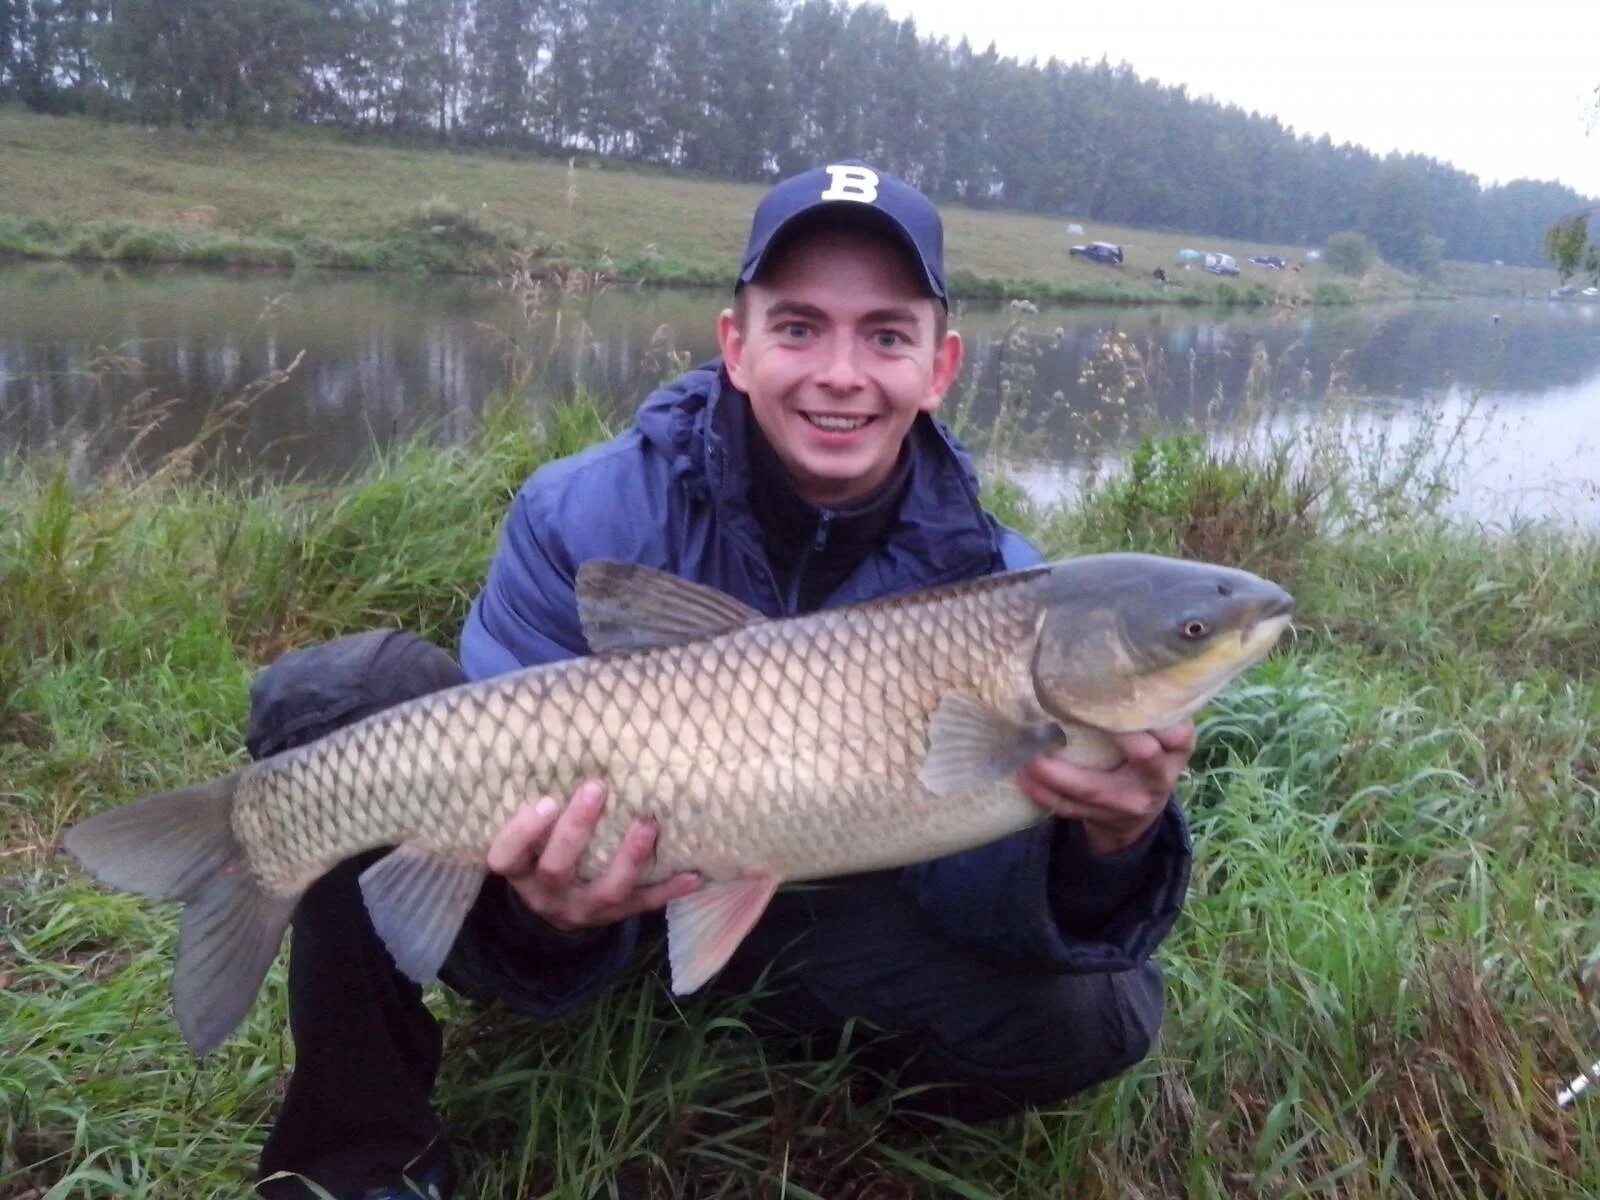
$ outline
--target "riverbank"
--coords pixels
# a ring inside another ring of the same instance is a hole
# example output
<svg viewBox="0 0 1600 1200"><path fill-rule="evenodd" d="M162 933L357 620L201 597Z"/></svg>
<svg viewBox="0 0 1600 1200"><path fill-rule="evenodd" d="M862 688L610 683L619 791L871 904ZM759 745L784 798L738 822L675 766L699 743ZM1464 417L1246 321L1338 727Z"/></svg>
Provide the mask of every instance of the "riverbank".
<svg viewBox="0 0 1600 1200"><path fill-rule="evenodd" d="M565 277L577 272L612 280L728 286L760 188L593 160L573 163L529 156L403 148L318 130L231 132L154 129L44 116L0 106L0 254L246 266L312 266L354 269L502 274L510 255L523 253L532 269ZM1446 294L1545 294L1555 272L1450 264L1441 284L1424 283L1382 264L1357 281L1305 257L1305 248L1086 223L1083 235L1067 235L1064 221L950 205L945 209L951 285L958 297L1108 303L1321 304ZM1243 274L1228 280L1177 268L1175 252L1190 247L1235 255ZM1069 245L1095 239L1124 243L1128 261L1110 269L1069 256ZM1280 272L1248 264L1250 255L1276 254L1302 269ZM1163 287L1152 276L1160 265L1174 281Z"/></svg>
<svg viewBox="0 0 1600 1200"><path fill-rule="evenodd" d="M1597 1052L1594 996L1600 886L1600 541L1528 529L1494 538L1434 518L1449 480L1427 464L1427 442L1375 457L1332 435L1304 457L1223 458L1192 437L1149 443L1081 501L1044 509L997 482L988 499L1053 554L1135 547L1238 563L1283 581L1298 596L1297 637L1202 717L1200 749L1184 793L1198 852L1188 912L1161 953L1171 1001L1159 1052L1120 1081L1019 1123L991 1129L915 1128L895 1119L891 1095L852 1085L847 1053L801 1065L754 1041L731 1009L701 1000L674 1006L652 979L636 978L579 1018L537 1029L439 997L452 1022L439 1098L471 1173L462 1197L590 1196L609 1179L654 1180L654 1195L1211 1197L1343 1194L1385 1199L1489 1195L1555 1200L1600 1192L1600 1107L1559 1113L1550 1095ZM83 479L66 463L15 464L0 476L0 1079L0 1195L237 1196L288 1068L281 961L241 1034L201 1065L184 1052L166 1007L175 928L169 909L92 887L55 849L62 828L92 811L237 766L250 676L282 651L352 630L400 624L451 645L513 489L534 466L605 434L596 409L559 408L530 432L519 407L497 410L471 445L399 449L344 486L225 486L193 476L181 452L150 473Z"/></svg>

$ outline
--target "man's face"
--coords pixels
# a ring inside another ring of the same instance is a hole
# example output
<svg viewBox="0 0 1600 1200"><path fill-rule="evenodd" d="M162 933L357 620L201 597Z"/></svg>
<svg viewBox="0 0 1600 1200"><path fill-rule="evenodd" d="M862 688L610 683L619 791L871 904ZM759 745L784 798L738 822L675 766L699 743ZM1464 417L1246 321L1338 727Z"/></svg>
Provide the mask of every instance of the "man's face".
<svg viewBox="0 0 1600 1200"><path fill-rule="evenodd" d="M803 498L820 507L840 507L865 497L891 477L903 442L918 412L934 412L960 370L963 344L955 332L939 337L935 327L936 300L926 294L899 250L865 234L820 230L789 247L766 279L745 285L743 328L731 309L719 317L719 341L730 380L749 396L754 416Z"/></svg>

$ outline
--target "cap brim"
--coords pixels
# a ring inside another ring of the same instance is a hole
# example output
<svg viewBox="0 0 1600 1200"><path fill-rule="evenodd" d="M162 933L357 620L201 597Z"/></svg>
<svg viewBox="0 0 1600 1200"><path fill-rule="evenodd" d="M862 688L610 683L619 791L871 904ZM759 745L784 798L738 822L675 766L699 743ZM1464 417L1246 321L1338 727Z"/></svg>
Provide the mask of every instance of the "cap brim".
<svg viewBox="0 0 1600 1200"><path fill-rule="evenodd" d="M804 233L807 226L837 223L845 227L855 226L889 234L900 244L922 280L928 295L948 306L944 290L929 267L912 235L898 219L879 208L854 200L833 200L816 204L792 215L777 225L757 252L747 260L737 280L736 288L756 279L766 261L787 242ZM847 220L838 222L841 215Z"/></svg>

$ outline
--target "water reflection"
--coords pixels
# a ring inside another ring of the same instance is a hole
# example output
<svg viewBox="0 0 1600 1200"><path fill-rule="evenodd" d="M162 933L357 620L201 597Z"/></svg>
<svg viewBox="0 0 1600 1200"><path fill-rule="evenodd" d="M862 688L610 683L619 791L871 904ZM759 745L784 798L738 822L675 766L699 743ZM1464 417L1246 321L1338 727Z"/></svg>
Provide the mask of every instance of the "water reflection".
<svg viewBox="0 0 1600 1200"><path fill-rule="evenodd" d="M534 367L531 396L569 395L581 384L623 416L652 385L714 352L712 329L724 297L708 291L618 289L546 301L533 329L526 328L511 297L490 283L393 276L74 267L58 263L0 266L0 451L93 446L93 467L115 459L128 445L131 415L171 401L162 423L137 445L146 461L190 441L213 408L261 376L304 355L289 381L253 407L241 427L220 441L213 468L322 478L339 476L394 439L421 431L445 440L461 439L477 424L487 397L508 381L507 338ZM1425 404L1458 414L1477 401L1482 438L1471 461L1468 510L1493 520L1520 510L1600 521L1591 427L1600 408L1600 311L1594 305L1540 302L1413 305L1273 314L1160 309L966 307L955 317L968 342L968 367L946 410L973 437L998 432L1016 467L1042 496L1062 492L1089 464L1111 456L1140 430L1181 426L1213 431L1246 420L1270 429L1326 419L1330 394L1366 414L1404 419Z"/></svg>

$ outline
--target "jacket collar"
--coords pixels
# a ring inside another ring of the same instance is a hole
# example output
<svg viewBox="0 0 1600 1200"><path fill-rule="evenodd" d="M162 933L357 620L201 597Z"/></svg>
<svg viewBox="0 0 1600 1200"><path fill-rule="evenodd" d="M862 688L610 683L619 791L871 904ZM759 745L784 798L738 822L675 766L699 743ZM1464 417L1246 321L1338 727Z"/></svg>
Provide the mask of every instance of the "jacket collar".
<svg viewBox="0 0 1600 1200"><path fill-rule="evenodd" d="M911 433L911 481L898 517L879 553L873 554L832 599L836 603L967 578L996 569L1000 556L995 529L979 502L977 475L970 455L942 424L925 414L914 422ZM699 366L646 398L635 421L642 436L669 458L673 478L686 489L711 501L720 514L758 546L759 534L747 500L751 472L747 454L747 424L751 419L748 398L728 381L719 358Z"/></svg>

